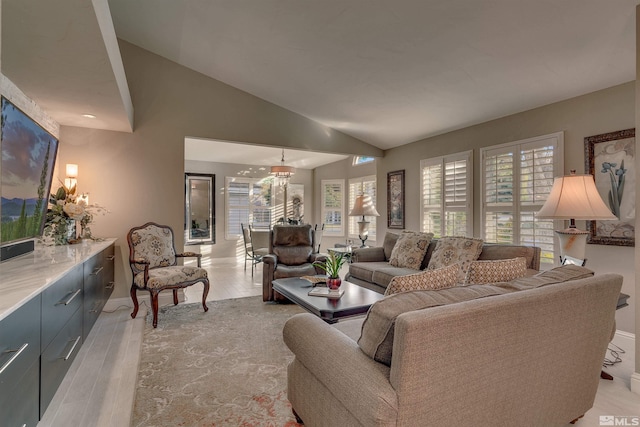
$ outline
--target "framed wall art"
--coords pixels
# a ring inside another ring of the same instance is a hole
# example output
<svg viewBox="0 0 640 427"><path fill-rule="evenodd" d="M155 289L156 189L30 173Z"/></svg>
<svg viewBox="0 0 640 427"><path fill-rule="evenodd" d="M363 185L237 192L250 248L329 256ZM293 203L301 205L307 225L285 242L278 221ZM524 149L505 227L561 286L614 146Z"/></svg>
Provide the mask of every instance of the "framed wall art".
<svg viewBox="0 0 640 427"><path fill-rule="evenodd" d="M587 242L593 244L628 246L635 246L635 134L635 129L627 129L620 131L591 136L584 138L585 154L585 172L594 176L596 187L604 202L618 218L617 220L593 221L588 221L590 234Z"/></svg>
<svg viewBox="0 0 640 427"><path fill-rule="evenodd" d="M405 186L404 184L405 170L400 170L387 173L387 226L391 229L405 229Z"/></svg>

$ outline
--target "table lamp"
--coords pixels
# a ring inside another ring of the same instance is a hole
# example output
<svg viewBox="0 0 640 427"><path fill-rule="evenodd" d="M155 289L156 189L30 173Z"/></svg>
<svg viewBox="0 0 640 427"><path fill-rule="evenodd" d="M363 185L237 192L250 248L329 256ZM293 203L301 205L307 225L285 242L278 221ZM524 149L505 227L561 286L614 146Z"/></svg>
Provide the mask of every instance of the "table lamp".
<svg viewBox="0 0 640 427"><path fill-rule="evenodd" d="M605 204L598 192L592 175L575 175L574 169L569 176L555 178L550 194L543 206L535 216L540 219L557 219L570 220L570 227L564 230L556 230L560 245L560 255L561 263L565 263L568 257L586 262L585 253L587 236L589 232L576 229L575 220L616 220L617 218Z"/></svg>
<svg viewBox="0 0 640 427"><path fill-rule="evenodd" d="M361 248L365 246L365 242L368 237L369 226L370 222L366 221L366 216L380 216L373 204L373 201L370 195L366 194L361 194L356 197L353 209L352 209L348 216L362 216L362 220L358 221L359 229L359 237L362 242Z"/></svg>

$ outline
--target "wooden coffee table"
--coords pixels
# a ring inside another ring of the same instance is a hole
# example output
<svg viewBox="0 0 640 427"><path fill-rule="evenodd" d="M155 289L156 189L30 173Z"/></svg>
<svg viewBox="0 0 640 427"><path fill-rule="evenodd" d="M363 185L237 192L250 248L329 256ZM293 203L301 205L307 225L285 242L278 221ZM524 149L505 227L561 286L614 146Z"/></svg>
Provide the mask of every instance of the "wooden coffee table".
<svg viewBox="0 0 640 427"><path fill-rule="evenodd" d="M383 298L382 294L373 291L343 280L340 289L344 290L342 297L338 299L331 299L326 297L310 296L307 294L312 288L312 284L307 280L299 278L286 278L284 279L277 279L272 282L273 289L290 300L328 323L334 323L341 319L352 316L366 314L370 306Z"/></svg>

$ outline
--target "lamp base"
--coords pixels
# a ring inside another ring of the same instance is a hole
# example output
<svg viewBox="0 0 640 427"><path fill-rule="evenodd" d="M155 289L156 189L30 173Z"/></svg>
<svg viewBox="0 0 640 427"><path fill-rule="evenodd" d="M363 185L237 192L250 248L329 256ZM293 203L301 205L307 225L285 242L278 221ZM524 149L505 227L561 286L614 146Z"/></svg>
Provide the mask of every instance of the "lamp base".
<svg viewBox="0 0 640 427"><path fill-rule="evenodd" d="M560 243L560 253L561 261L568 257L580 260L585 260L586 244L587 237L590 233L589 232L580 230L576 228L568 228L564 230L555 230Z"/></svg>
<svg viewBox="0 0 640 427"><path fill-rule="evenodd" d="M362 243L363 244L359 247L363 248L367 246L366 245L365 243L368 238L368 235L363 235L365 236L360 235L358 236Z"/></svg>

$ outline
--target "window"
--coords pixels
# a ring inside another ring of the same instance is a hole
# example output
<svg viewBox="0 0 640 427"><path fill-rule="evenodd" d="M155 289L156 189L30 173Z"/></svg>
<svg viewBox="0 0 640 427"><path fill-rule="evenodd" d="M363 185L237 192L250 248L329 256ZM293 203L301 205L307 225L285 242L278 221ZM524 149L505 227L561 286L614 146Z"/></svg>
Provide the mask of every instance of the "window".
<svg viewBox="0 0 640 427"><path fill-rule="evenodd" d="M226 204L226 225L225 230L226 238L234 238L242 235L241 224L249 224L256 229L269 229L272 223L272 190L271 181L260 179L227 177L225 194Z"/></svg>
<svg viewBox="0 0 640 427"><path fill-rule="evenodd" d="M344 236L345 230L343 221L344 213L344 180L321 180L322 199L321 204L322 213L322 218L325 225L324 236Z"/></svg>
<svg viewBox="0 0 640 427"><path fill-rule="evenodd" d="M361 194L368 194L372 199L374 207L377 207L376 190L376 175L351 179L349 181L349 200L348 213L353 209L356 197ZM358 221L362 219L362 217L353 217L349 216L348 235L349 238L358 238ZM369 216L365 219L370 222L368 235L370 240L376 240L376 216Z"/></svg>
<svg viewBox="0 0 640 427"><path fill-rule="evenodd" d="M555 176L561 176L563 172L563 132L553 134L483 149L481 151L481 161L483 184L482 193L482 219L484 240L493 243L507 243L539 246L542 250L541 259L541 266L552 266L555 260L554 251L554 220L540 220L535 217L535 213L542 207L550 192Z"/></svg>
<svg viewBox="0 0 640 427"><path fill-rule="evenodd" d="M467 152L429 159L421 160L421 186L422 190L421 199L421 226L423 232L432 232L435 237L450 236L473 236L472 195L473 191L472 170L472 150Z"/></svg>
<svg viewBox="0 0 640 427"><path fill-rule="evenodd" d="M353 163L352 163L354 166L373 162L375 159L374 157L366 156L355 156L353 159Z"/></svg>

